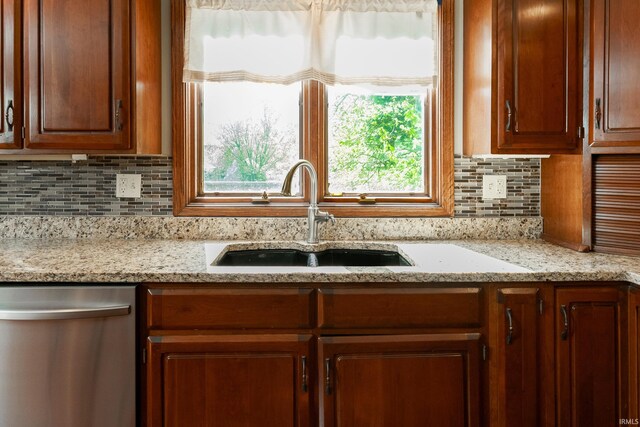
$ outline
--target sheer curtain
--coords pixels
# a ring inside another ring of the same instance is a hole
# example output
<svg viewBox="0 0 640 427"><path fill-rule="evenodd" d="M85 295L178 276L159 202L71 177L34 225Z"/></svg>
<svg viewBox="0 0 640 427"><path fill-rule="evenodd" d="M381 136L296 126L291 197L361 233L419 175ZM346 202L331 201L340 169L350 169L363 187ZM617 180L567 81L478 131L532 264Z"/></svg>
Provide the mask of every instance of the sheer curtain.
<svg viewBox="0 0 640 427"><path fill-rule="evenodd" d="M360 84L390 87L397 86L427 86L433 82L438 69L436 65L437 0L187 0L184 80L197 82L246 81L288 84L307 79L315 79L327 84Z"/></svg>

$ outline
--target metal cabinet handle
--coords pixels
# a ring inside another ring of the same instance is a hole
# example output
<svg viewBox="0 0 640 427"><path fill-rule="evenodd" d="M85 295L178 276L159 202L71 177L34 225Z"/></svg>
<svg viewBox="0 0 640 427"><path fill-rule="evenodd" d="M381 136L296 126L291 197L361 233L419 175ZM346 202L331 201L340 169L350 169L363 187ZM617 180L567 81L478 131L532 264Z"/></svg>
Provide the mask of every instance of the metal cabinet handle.
<svg viewBox="0 0 640 427"><path fill-rule="evenodd" d="M14 110L13 101L9 99L5 114L5 120L7 124L9 132L13 131L14 119Z"/></svg>
<svg viewBox="0 0 640 427"><path fill-rule="evenodd" d="M121 306L102 307L92 308L70 309L27 310L16 310L6 309L0 310L0 320L61 320L74 319L97 318L119 316L127 315L131 313L131 305L123 305Z"/></svg>
<svg viewBox="0 0 640 427"><path fill-rule="evenodd" d="M506 100L505 105L506 103L507 115L507 121L505 129L507 132L511 131L512 111L512 109L509 100Z"/></svg>
<svg viewBox="0 0 640 427"><path fill-rule="evenodd" d="M567 340L568 336L569 328L569 323L567 310L565 305L561 305L560 310L563 317L563 329L561 333L561 339L563 340Z"/></svg>
<svg viewBox="0 0 640 427"><path fill-rule="evenodd" d="M506 338L506 342L508 346L509 345L512 344L513 340L513 334L514 330L512 312L511 308L506 308L506 314L508 326L508 333Z"/></svg>
<svg viewBox="0 0 640 427"><path fill-rule="evenodd" d="M330 395L332 391L331 384L331 380L330 369L331 365L330 362L331 362L330 358L326 358L325 361L325 373L326 371L325 380L325 393L326 395Z"/></svg>
<svg viewBox="0 0 640 427"><path fill-rule="evenodd" d="M602 99L598 98L595 101L595 129L600 129L601 123L602 112L601 111L601 100Z"/></svg>
<svg viewBox="0 0 640 427"><path fill-rule="evenodd" d="M124 125L122 116L123 102L122 100L118 99L115 103L115 126L117 131L122 131Z"/></svg>
<svg viewBox="0 0 640 427"><path fill-rule="evenodd" d="M302 355L301 359L302 371L302 388L303 392L307 392L308 390L308 386L307 365L307 357Z"/></svg>

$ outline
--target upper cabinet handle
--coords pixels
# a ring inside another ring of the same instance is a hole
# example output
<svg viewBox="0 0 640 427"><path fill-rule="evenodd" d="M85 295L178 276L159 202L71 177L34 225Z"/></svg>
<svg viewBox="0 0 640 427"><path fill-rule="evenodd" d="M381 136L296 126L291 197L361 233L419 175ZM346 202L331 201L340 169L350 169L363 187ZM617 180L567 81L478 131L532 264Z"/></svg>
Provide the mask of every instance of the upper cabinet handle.
<svg viewBox="0 0 640 427"><path fill-rule="evenodd" d="M507 132L511 131L512 111L512 109L509 100L506 100L505 105L506 103L507 115L507 121L505 129Z"/></svg>
<svg viewBox="0 0 640 427"><path fill-rule="evenodd" d="M509 345L512 344L513 340L513 334L514 330L512 313L512 309L510 308L506 308L506 314L508 325L508 333L506 338L506 342L508 346Z"/></svg>
<svg viewBox="0 0 640 427"><path fill-rule="evenodd" d="M14 110L13 101L9 99L5 114L5 118L8 128L9 132L13 131L14 119Z"/></svg>
<svg viewBox="0 0 640 427"><path fill-rule="evenodd" d="M563 340L567 340L568 336L569 328L569 323L567 309L565 305L561 305L560 310L563 317L563 329L561 333L561 339Z"/></svg>
<svg viewBox="0 0 640 427"><path fill-rule="evenodd" d="M595 129L600 129L601 123L602 112L601 111L601 100L602 99L598 98L595 101Z"/></svg>
<svg viewBox="0 0 640 427"><path fill-rule="evenodd" d="M122 116L123 102L122 100L118 99L115 103L115 127L117 131L122 131L124 125Z"/></svg>

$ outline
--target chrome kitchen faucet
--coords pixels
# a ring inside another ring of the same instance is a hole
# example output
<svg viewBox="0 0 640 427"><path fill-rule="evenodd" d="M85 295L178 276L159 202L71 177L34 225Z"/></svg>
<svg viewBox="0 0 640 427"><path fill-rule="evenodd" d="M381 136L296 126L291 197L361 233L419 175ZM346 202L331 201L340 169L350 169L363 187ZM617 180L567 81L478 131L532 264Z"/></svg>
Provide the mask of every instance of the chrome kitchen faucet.
<svg viewBox="0 0 640 427"><path fill-rule="evenodd" d="M307 243L315 244L319 242L318 235L318 223L330 221L335 225L335 219L333 215L327 212L320 211L318 207L317 201L318 185L317 174L312 164L306 160L300 160L292 166L285 177L281 192L285 196L291 196L291 188L293 176L298 168L303 167L308 171L310 178L310 188L311 186L310 203L308 209L308 232Z"/></svg>

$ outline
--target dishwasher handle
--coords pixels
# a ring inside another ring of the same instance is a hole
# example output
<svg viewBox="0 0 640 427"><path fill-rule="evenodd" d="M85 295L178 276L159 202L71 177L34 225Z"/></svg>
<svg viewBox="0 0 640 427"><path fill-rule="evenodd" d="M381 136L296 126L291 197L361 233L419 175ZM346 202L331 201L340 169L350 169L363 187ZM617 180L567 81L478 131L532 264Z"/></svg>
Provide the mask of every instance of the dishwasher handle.
<svg viewBox="0 0 640 427"><path fill-rule="evenodd" d="M0 320L62 320L75 319L98 318L130 315L131 311L131 305L121 305L119 306L113 306L89 308L53 309L28 309L24 310L0 309Z"/></svg>

